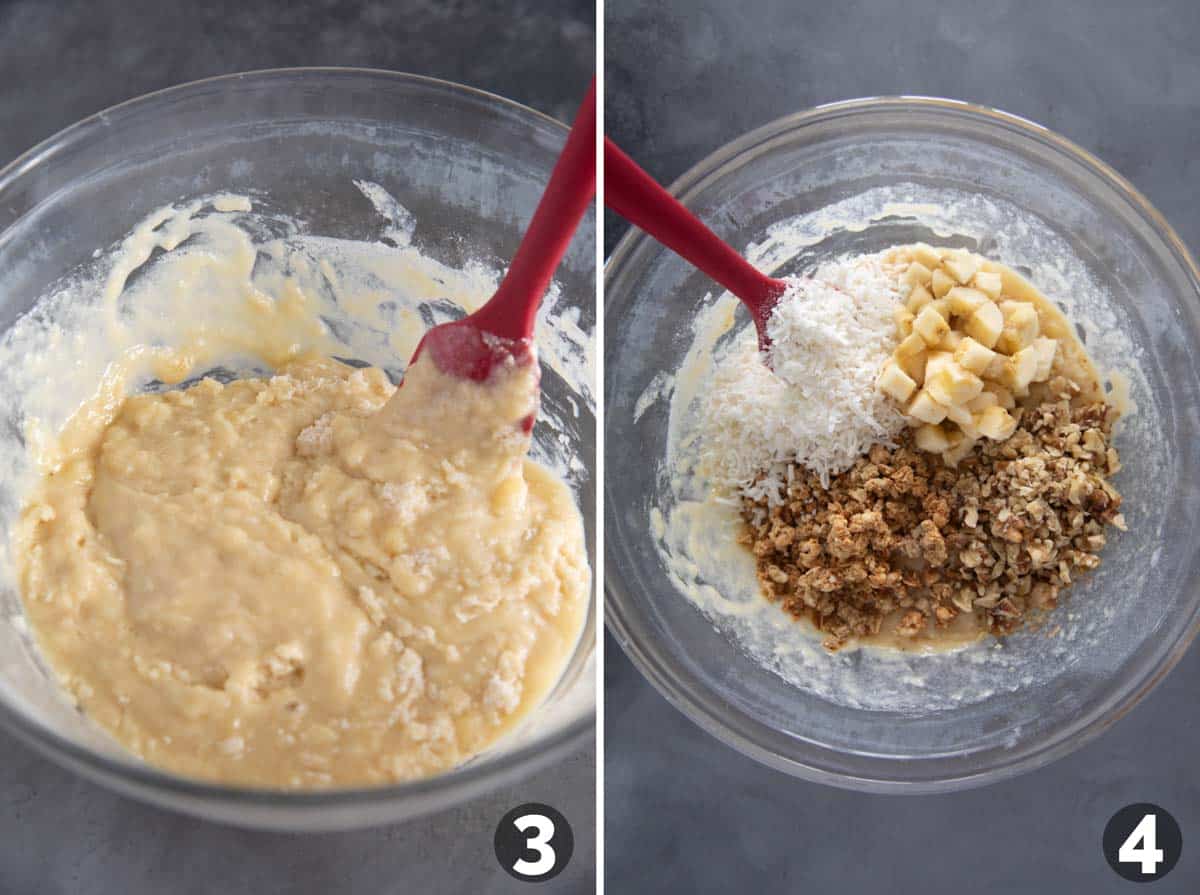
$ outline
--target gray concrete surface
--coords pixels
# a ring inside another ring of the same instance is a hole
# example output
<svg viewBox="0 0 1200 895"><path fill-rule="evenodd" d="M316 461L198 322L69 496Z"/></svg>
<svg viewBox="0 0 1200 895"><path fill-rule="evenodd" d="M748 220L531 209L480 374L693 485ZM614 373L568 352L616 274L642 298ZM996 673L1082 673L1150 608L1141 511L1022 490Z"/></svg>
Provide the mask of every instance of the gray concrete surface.
<svg viewBox="0 0 1200 895"><path fill-rule="evenodd" d="M591 0L333 2L329 0L167 2L163 0L100 0L60 2L0 0L0 164L79 118L145 92L215 74L277 66L348 65L388 68L441 77L488 89L569 121L594 66L594 8ZM495 826L506 811L526 801L543 801L560 809L573 824L577 849L569 868L541 891L579 893L594 890L594 748L588 748L538 777L450 811L412 823L370 831L311 836L256 834L192 820L122 799L44 761L7 735L0 734L0 888L2 895L253 893L507 893L530 889L499 870L491 846Z"/></svg>
<svg viewBox="0 0 1200 895"><path fill-rule="evenodd" d="M1092 150L1132 180L1169 219L1194 252L1200 250L1200 9L1193 1L994 0L893 2L786 0L608 0L606 7L606 130L658 178L669 182L726 141L781 115L828 101L877 94L933 94L980 102L1037 120ZM1151 800L1171 810L1184 830L1183 858L1167 878L1146 888L1156 894L1200 891L1200 796L1196 768L1200 742L1194 686L1200 677L1200 650L1193 650L1156 691L1097 741L1048 768L1004 784L958 794L910 798L866 796L789 779L745 759L693 726L652 690L610 639L606 653L606 890L624 895L644 892L987 893L1103 893L1136 890L1108 868L1098 845L1107 819L1126 803ZM609 217L605 244L610 251L625 226Z"/></svg>

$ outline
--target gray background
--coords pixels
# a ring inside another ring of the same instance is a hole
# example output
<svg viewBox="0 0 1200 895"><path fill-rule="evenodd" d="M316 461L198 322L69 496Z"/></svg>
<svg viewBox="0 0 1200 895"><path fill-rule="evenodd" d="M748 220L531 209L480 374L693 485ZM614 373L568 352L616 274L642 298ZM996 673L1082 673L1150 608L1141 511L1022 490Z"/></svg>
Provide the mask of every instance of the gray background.
<svg viewBox="0 0 1200 895"><path fill-rule="evenodd" d="M1023 893L1190 892L1200 891L1200 790L1195 769L1200 743L1194 686L1200 677L1200 651L1194 648L1160 687L1097 741L1040 772L980 790L924 798L867 796L797 781L761 767L717 742L670 707L639 675L610 637L606 651L606 875L611 892ZM1027 0L864 2L860 0L670 0L654 3L606 0L606 131L660 180L668 183L726 141L782 115L828 101L879 94L932 94L989 104L1045 124L1093 151L1131 179L1169 219L1194 252L1200 249L1200 9L1194 0L1168 2ZM1099 851L1102 828L1117 808L1136 801L1156 802L1173 813L1184 830L1184 856L1170 876L1142 891L1113 875ZM625 226L608 216L605 245L610 251Z"/></svg>
<svg viewBox="0 0 1200 895"><path fill-rule="evenodd" d="M594 67L594 7L591 0L489 3L478 0L361 3L312 0L212 2L0 0L0 165L62 127L110 105L158 88L221 73L278 66L353 65L395 69L446 78L497 92L569 121ZM491 851L494 828L506 810L527 801L543 801L560 809L573 824L577 851L567 870L539 891L576 893L594 890L594 747L573 756L537 778L431 818L379 830L312 836L256 834L199 822L122 799L50 764L4 734L0 738L0 894L113 893L180 895L191 893L527 893L531 888L501 872Z"/></svg>

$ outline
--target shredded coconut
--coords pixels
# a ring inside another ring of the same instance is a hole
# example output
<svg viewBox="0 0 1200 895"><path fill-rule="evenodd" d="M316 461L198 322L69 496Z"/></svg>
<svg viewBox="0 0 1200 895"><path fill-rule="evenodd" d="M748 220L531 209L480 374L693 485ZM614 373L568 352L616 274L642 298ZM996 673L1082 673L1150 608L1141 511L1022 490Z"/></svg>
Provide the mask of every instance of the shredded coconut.
<svg viewBox="0 0 1200 895"><path fill-rule="evenodd" d="M820 268L814 278L793 278L767 324L772 344L770 369L758 352L753 325L741 332L722 354L703 416L704 441L699 468L719 493L736 494L753 501L766 500L770 507L782 503L786 490L789 462L809 467L827 487L830 476L846 469L875 444L889 444L905 425L901 416L875 388L876 375L896 345L892 311L900 300L897 272L876 255L835 262Z"/></svg>

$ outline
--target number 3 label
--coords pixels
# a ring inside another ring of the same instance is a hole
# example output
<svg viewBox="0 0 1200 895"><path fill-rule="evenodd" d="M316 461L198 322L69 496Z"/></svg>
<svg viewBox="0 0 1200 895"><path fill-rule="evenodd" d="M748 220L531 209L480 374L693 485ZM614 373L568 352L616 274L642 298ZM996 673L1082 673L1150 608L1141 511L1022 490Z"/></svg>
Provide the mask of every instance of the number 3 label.
<svg viewBox="0 0 1200 895"><path fill-rule="evenodd" d="M512 869L525 876L543 876L555 867L556 853L550 844L555 831L555 823L544 814L525 814L516 818L513 823L518 830L526 833L532 828L536 834L526 839L526 847L533 850L539 855L532 863L521 858L514 863Z"/></svg>
<svg viewBox="0 0 1200 895"><path fill-rule="evenodd" d="M1148 803L1138 803L1121 809L1109 820L1103 835L1103 847L1106 859L1114 871L1128 881L1147 882L1160 879L1172 870L1180 857L1182 849L1182 835L1176 820L1161 807Z"/></svg>
<svg viewBox="0 0 1200 895"><path fill-rule="evenodd" d="M494 839L495 854L499 863L514 878L529 882L542 882L559 874L569 862L573 851L573 832L565 817L553 807L538 803L527 803L508 812L497 827Z"/></svg>

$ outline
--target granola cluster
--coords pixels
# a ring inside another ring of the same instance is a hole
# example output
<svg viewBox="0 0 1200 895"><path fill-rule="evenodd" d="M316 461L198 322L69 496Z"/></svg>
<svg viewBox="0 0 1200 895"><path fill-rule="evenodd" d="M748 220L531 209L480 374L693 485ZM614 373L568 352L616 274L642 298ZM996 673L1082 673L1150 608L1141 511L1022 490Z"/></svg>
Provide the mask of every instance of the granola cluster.
<svg viewBox="0 0 1200 895"><path fill-rule="evenodd" d="M1120 496L1107 479L1120 468L1117 451L1108 444L1116 414L1106 402L1072 404L1077 386L1056 376L1036 406L1017 410L1018 428L1004 442L982 441L952 469L940 457L915 448L910 429L893 449L877 446L825 488L811 471L795 467L785 504L771 507L763 500L742 503L747 526L743 538L756 557L759 580L766 595L796 617L807 617L826 635L825 646L834 651L853 638L878 635L886 623L906 638L948 626L962 613L973 613L980 626L996 636L1009 633L1040 611L1052 609L1078 573L1098 567L1108 524L1124 529Z"/></svg>

